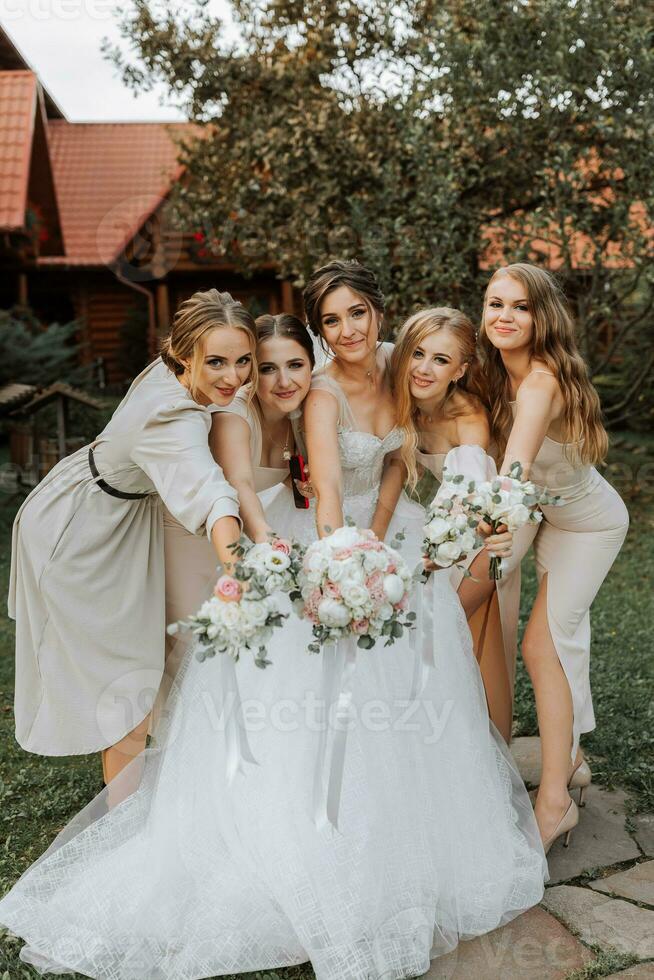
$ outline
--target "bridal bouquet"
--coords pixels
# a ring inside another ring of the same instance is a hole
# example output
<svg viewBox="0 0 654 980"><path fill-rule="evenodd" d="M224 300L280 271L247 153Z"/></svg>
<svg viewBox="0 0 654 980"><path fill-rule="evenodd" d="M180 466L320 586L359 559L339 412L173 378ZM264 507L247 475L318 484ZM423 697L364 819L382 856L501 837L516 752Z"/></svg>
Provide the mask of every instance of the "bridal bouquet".
<svg viewBox="0 0 654 980"><path fill-rule="evenodd" d="M388 646L403 635L404 628L411 628L415 614L407 611L409 591L413 581L412 574L397 551L379 540L371 530L361 530L350 524L307 546L298 578L298 590L290 594L299 615L313 623L314 642L309 644L309 652L318 652L325 644L349 637L356 637L358 647L371 649L378 639L384 637Z"/></svg>
<svg viewBox="0 0 654 980"><path fill-rule="evenodd" d="M480 481L470 480L467 484L467 493L459 498L465 513L474 518L476 522L484 521L490 525L493 533L497 532L499 526L504 525L511 533L528 524L538 524L542 519L542 513L538 508L542 505L558 505L562 499L537 488L533 482L522 480L523 466L517 461L511 465L508 476L498 476L491 480ZM490 559L489 578L497 580L502 577L501 558L494 556ZM444 483L452 487L460 487L467 479L462 475L452 475L444 471Z"/></svg>
<svg viewBox="0 0 654 980"><path fill-rule="evenodd" d="M438 494L427 510L428 521L423 529L425 533L422 552L424 557L440 567L450 567L481 546L483 542L476 532L478 519L466 511L465 501L457 492L446 492L442 496Z"/></svg>
<svg viewBox="0 0 654 980"><path fill-rule="evenodd" d="M218 654L227 654L236 662L243 651L253 652L256 666L264 668L271 663L266 657L266 646L272 637L274 628L282 626L287 615L282 613L277 596L295 589L302 555L297 545L282 539L273 538L269 543L246 544L244 538L232 547L236 558L234 575L223 574L217 581L213 596L204 602L198 611L187 619L168 626L168 633L174 634L180 630L191 631L195 637L195 656L201 662Z"/></svg>

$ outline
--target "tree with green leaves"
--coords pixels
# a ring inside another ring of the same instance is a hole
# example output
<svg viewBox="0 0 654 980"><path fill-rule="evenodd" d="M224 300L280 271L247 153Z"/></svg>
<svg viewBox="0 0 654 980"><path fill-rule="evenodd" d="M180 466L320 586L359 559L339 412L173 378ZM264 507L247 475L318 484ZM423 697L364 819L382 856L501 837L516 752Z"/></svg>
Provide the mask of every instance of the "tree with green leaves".
<svg viewBox="0 0 654 980"><path fill-rule="evenodd" d="M654 7L625 0L407 0L233 0L229 25L210 15L203 0L180 16L156 0L136 0L121 24L139 59L133 64L108 48L136 91L164 80L175 100L203 130L203 138L182 150L188 178L179 186L174 205L180 223L204 229L209 247L251 271L264 262L275 261L280 275L301 285L311 269L331 257L357 257L376 269L388 295L391 317L398 321L420 304L457 304L477 319L489 269L506 260L542 261L556 268L576 309L580 345L602 394L609 421L622 422L652 413L652 396L647 384L654 362L654 242L651 219L654 203Z"/></svg>

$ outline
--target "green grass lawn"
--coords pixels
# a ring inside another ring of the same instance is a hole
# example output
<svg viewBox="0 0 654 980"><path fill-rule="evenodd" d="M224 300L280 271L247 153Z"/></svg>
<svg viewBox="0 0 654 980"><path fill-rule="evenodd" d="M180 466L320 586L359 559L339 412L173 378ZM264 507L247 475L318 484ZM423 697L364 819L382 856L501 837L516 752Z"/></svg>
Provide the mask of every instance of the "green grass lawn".
<svg viewBox="0 0 654 980"><path fill-rule="evenodd" d="M593 607L591 675L597 722L596 731L582 739L592 763L595 782L608 786L623 786L629 793L633 810L654 810L654 710L651 691L654 672L654 643L652 639L654 563L654 440L627 433L615 437L606 476L624 496L631 514L631 529L621 552ZM21 873L45 850L58 830L100 790L101 766L98 756L49 759L22 752L14 740L13 713L13 625L3 612L0 621L0 894L4 894ZM523 666L518 667L515 735L537 734L533 698ZM0 593L5 597L8 583L11 526L17 501L0 500ZM36 972L20 963L17 954L22 943L5 936L0 942L0 980L38 977ZM308 966L251 975L259 980L307 980L314 975ZM523 591L522 620L524 626L535 587L534 563L527 558Z"/></svg>

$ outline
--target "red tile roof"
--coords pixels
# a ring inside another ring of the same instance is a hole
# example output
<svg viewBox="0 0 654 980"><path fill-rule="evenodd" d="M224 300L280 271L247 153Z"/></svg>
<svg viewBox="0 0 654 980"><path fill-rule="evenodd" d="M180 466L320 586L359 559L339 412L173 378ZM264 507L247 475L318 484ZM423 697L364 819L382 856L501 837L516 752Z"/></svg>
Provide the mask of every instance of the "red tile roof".
<svg viewBox="0 0 654 980"><path fill-rule="evenodd" d="M30 71L0 71L0 230L15 230L24 228L31 153L38 85L36 75Z"/></svg>
<svg viewBox="0 0 654 980"><path fill-rule="evenodd" d="M193 128L191 124L133 123L70 123L64 120L50 120L48 125L50 148L61 220L67 255L40 259L39 264L103 265L112 262L161 202L183 171L177 160L179 150L173 139L189 135Z"/></svg>

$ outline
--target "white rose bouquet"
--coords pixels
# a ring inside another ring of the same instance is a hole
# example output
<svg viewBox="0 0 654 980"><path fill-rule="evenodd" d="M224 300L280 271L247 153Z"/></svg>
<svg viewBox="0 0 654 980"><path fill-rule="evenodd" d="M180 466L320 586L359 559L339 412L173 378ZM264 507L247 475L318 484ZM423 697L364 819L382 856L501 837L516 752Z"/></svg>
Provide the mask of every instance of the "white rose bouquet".
<svg viewBox="0 0 654 980"><path fill-rule="evenodd" d="M314 642L309 645L309 652L319 652L323 645L348 637L356 637L359 648L370 649L382 636L388 646L403 634L404 629L412 626L415 614L408 611L408 600L413 577L397 550L378 540L372 530L362 530L348 524L306 548L298 580L298 590L290 594L299 615L313 623Z"/></svg>
<svg viewBox="0 0 654 980"><path fill-rule="evenodd" d="M449 567L466 557L483 543L476 531L479 522L477 518L466 511L465 502L458 493L446 492L434 499L428 509L428 522L424 527L423 556L440 567Z"/></svg>
<svg viewBox="0 0 654 980"><path fill-rule="evenodd" d="M522 479L523 466L517 461L511 465L508 476L498 476L491 480L481 481L471 480L467 482L466 494L459 497L465 513L474 518L476 523L483 521L490 525L493 533L497 533L498 528L503 525L512 533L529 523L536 524L542 520L541 505L559 505L562 499L536 487L534 483ZM497 580L502 577L501 558L494 556L490 559L489 578ZM462 475L453 475L444 471L444 483L454 488L459 488L467 479Z"/></svg>
<svg viewBox="0 0 654 980"><path fill-rule="evenodd" d="M274 537L268 542L252 544L242 538L232 549L236 559L233 575L221 575L216 584L213 596L204 602L194 615L169 627L168 632L174 635L179 629L190 631L196 636L195 656L201 662L218 654L228 654L236 662L242 651L253 652L256 666L264 668L272 662L266 658L266 646L272 637L274 627L281 627L287 616L281 610L277 594L290 592L297 587L297 578L301 565L302 552L296 544Z"/></svg>

